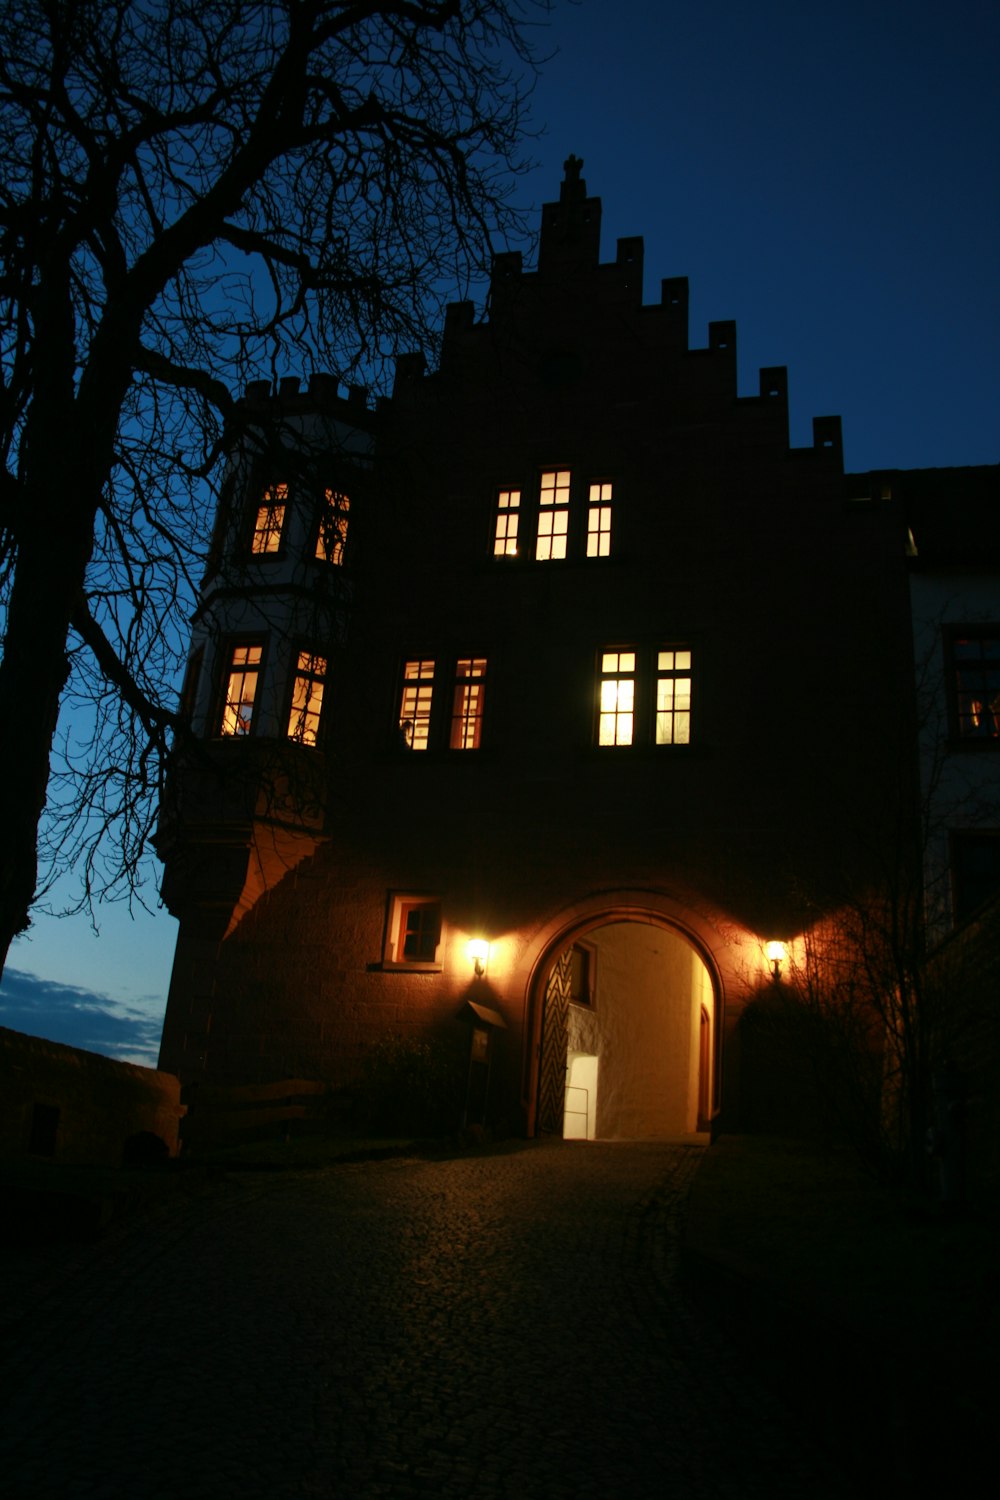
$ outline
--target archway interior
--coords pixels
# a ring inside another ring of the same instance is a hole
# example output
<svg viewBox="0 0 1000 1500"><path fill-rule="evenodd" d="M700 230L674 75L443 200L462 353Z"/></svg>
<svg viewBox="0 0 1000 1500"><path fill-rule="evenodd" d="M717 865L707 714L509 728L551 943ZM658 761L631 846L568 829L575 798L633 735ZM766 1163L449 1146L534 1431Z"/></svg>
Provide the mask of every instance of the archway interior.
<svg viewBox="0 0 1000 1500"><path fill-rule="evenodd" d="M540 1106L540 1128L578 1138L659 1139L692 1133L705 1124L706 1102L711 1098L711 1061L715 1036L715 996L710 974L698 952L678 931L649 923L611 921L587 931L556 956L547 979Z"/></svg>

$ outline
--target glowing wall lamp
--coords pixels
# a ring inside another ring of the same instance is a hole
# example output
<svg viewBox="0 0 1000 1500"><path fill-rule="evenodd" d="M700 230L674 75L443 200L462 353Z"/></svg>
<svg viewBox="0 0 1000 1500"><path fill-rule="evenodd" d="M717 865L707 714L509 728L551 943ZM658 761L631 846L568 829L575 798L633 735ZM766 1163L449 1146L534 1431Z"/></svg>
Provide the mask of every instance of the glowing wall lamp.
<svg viewBox="0 0 1000 1500"><path fill-rule="evenodd" d="M487 940L480 938L474 938L467 944L467 955L473 962L476 977L481 978L485 976L489 955L490 946Z"/></svg>
<svg viewBox="0 0 1000 1500"><path fill-rule="evenodd" d="M781 966L787 956L787 947L785 943L779 940L769 940L766 945L765 951L768 961L772 963L774 980L780 980Z"/></svg>

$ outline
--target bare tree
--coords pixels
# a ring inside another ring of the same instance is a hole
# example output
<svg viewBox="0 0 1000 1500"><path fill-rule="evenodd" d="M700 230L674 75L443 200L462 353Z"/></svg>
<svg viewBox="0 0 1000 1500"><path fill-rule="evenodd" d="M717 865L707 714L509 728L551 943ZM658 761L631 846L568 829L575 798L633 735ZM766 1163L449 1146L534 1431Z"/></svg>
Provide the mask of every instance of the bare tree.
<svg viewBox="0 0 1000 1500"><path fill-rule="evenodd" d="M27 922L38 879L38 834L48 797L48 857L84 860L86 896L127 887L151 824L165 753L179 726L172 707L179 648L206 543L216 461L241 419L229 391L306 365L376 385L386 360L401 348L426 348L444 302L484 269L491 244L514 227L508 193L519 163L524 88L533 63L526 25L535 0L27 0L0 16L0 313L3 473L0 501L0 580L6 616L0 679L0 938L3 952ZM77 709L74 734L53 749L61 701ZM100 872L93 851L110 831L111 864Z"/></svg>

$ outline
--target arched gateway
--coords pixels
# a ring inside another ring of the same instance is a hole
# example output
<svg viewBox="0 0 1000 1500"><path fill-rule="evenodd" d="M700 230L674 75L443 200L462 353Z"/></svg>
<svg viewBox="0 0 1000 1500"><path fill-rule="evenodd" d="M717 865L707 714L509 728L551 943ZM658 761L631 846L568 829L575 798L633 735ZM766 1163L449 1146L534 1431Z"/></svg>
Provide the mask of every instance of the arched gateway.
<svg viewBox="0 0 1000 1500"><path fill-rule="evenodd" d="M547 945L533 973L529 1035L528 1090L534 1108L529 1118L534 1133L554 1133L570 1138L662 1138L707 1129L718 1104L721 1024L721 984L711 958L688 931L654 911L611 909L576 922Z"/></svg>

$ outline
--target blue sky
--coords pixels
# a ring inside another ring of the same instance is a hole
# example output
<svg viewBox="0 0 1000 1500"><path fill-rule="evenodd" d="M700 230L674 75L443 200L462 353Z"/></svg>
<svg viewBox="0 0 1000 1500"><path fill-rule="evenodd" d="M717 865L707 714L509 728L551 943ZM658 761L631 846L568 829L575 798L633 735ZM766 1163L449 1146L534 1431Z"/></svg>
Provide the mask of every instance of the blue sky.
<svg viewBox="0 0 1000 1500"><path fill-rule="evenodd" d="M1000 9L993 0L882 0L831 5L812 0L726 0L649 4L649 0L562 0L538 47L549 54L533 96L535 170L520 186L520 201L535 206L557 196L563 161L571 152L583 158L588 191L603 198L603 259L613 259L617 236L645 236L646 301L657 301L661 276L690 277L692 347L706 344L709 320L737 320L741 393L754 394L760 366L788 365L793 444L810 444L812 415L841 414L847 468L942 466L1000 462L1000 171ZM0 992L0 1024L134 1060L150 1061L164 1007L176 928L173 918L111 907L98 915L99 937L86 918L38 918L31 933L14 945ZM145 898L155 904L154 866Z"/></svg>

